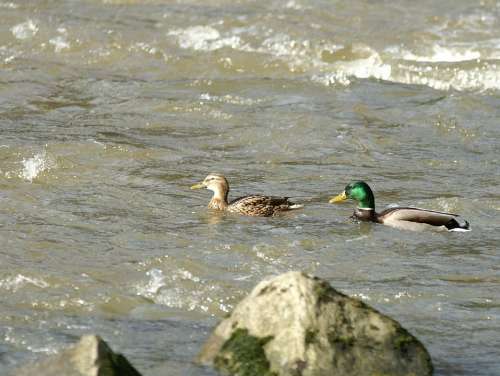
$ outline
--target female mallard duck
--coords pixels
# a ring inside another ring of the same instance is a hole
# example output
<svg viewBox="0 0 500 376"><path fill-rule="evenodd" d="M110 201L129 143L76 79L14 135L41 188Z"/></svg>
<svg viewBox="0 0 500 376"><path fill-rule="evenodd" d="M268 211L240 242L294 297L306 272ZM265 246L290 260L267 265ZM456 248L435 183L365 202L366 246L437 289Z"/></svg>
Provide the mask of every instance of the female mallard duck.
<svg viewBox="0 0 500 376"><path fill-rule="evenodd" d="M205 188L214 192L213 196L208 205L208 208L236 213L251 216L272 216L284 211L300 208L304 206L295 204L286 197L282 197L258 195L250 195L238 198L230 202L228 200L229 185L227 179L221 174L212 173L207 176L203 182L191 186L191 189L196 189Z"/></svg>
<svg viewBox="0 0 500 376"><path fill-rule="evenodd" d="M411 207L394 207L388 208L378 214L375 210L375 202L374 195L368 184L362 181L358 181L347 185L344 191L340 194L332 198L329 202L334 203L340 202L349 198L358 202L358 206L354 212L354 217L362 221L369 221L383 224L397 228L418 231L430 229L449 230L469 230L469 223L461 218L459 215L454 214Z"/></svg>

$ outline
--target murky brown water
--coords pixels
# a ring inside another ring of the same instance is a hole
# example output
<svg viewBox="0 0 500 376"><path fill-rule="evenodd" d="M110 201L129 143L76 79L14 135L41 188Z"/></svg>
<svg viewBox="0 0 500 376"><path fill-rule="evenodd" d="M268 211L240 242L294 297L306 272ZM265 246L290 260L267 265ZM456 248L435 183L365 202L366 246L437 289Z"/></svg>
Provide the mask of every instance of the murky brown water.
<svg viewBox="0 0 500 376"><path fill-rule="evenodd" d="M124 352L144 375L210 375L214 373L190 363L210 330L262 277L291 270L304 270L325 278L342 291L361 298L402 323L425 343L432 355L438 375L496 375L500 373L499 163L500 147L500 3L459 1L382 2L364 1L163 1L0 1L0 374L4 374L22 363L59 350L85 332L99 332L115 349ZM468 233L427 234L397 231L380 225L356 224L347 220L354 205L332 206L327 201L350 181L364 178L374 187L379 207L396 203L463 213L474 229ZM214 215L205 209L210 192L188 190L210 171L224 172L230 180L233 198L248 193L284 194L306 204L306 209L280 218L250 218Z"/></svg>

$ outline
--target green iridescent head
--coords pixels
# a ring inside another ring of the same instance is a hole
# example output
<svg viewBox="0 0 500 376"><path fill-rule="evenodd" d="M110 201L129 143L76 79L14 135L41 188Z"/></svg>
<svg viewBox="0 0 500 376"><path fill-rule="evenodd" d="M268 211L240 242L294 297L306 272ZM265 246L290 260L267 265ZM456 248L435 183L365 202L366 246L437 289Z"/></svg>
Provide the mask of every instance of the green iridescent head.
<svg viewBox="0 0 500 376"><path fill-rule="evenodd" d="M364 209L375 209L375 201L373 193L371 189L368 184L362 181L354 182L346 186L344 191L340 194L332 198L329 202L331 203L335 203L343 201L347 199L352 199L358 202L358 207Z"/></svg>

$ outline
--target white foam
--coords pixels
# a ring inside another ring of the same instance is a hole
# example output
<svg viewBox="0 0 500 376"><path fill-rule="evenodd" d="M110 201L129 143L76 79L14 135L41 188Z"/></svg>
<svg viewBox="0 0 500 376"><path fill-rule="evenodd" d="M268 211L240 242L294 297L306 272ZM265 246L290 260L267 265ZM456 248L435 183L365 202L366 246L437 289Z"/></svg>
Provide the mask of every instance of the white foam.
<svg viewBox="0 0 500 376"><path fill-rule="evenodd" d="M0 8L17 9L19 6L17 4L10 2L5 2L7 3L1 2L0 3Z"/></svg>
<svg viewBox="0 0 500 376"><path fill-rule="evenodd" d="M325 85L340 84L346 86L350 85L352 77L361 79L372 78L386 80L390 80L391 78L392 68L390 64L386 64L376 51L367 46L361 45L352 47L352 51L358 55L363 56L367 56L347 61L338 61L331 64L329 69L334 70L325 74L313 75L311 80Z"/></svg>
<svg viewBox="0 0 500 376"><path fill-rule="evenodd" d="M18 176L23 179L31 182L41 174L44 171L50 170L52 167L52 163L48 158L45 151L36 154L32 157L27 159L23 159L22 162L23 167Z"/></svg>
<svg viewBox="0 0 500 376"><path fill-rule="evenodd" d="M409 293L406 291L401 291L394 295L394 299L398 299L409 298L413 298L413 296Z"/></svg>
<svg viewBox="0 0 500 376"><path fill-rule="evenodd" d="M169 31L167 35L176 36L180 47L185 49L192 48L196 50L207 49L208 42L219 39L221 34L215 29L211 27L207 26L195 26L185 29L178 29Z"/></svg>
<svg viewBox="0 0 500 376"><path fill-rule="evenodd" d="M287 56L300 55L301 51L299 42L293 39L285 33L280 33L264 40L262 44L264 51L278 57L283 56Z"/></svg>
<svg viewBox="0 0 500 376"><path fill-rule="evenodd" d="M452 45L444 46L440 44L434 44L427 53L417 53L394 46L385 49L385 53L392 61L393 70L389 81L407 84L415 84L428 86L440 90L447 90L454 89L459 91L472 90L484 91L492 89L496 90L500 89L500 70L495 61L498 48L492 47L496 40L489 40L479 49L479 43L456 43Z"/></svg>
<svg viewBox="0 0 500 376"><path fill-rule="evenodd" d="M167 35L176 37L178 43L181 48L198 50L211 51L225 47L238 48L241 44L241 39L237 36L232 36L225 38L221 38L220 32L211 26L203 26L199 25L197 26L193 26L186 29L180 29L170 30Z"/></svg>
<svg viewBox="0 0 500 376"><path fill-rule="evenodd" d="M182 269L177 270L172 276L172 280L178 280L176 279L185 280L190 280L197 283L200 282L200 278L195 276L190 272L186 270Z"/></svg>
<svg viewBox="0 0 500 376"><path fill-rule="evenodd" d="M406 84L424 85L440 90L448 90L452 89L460 91L471 90L483 91L500 89L500 67L493 61L484 61L484 55L470 45L465 44L458 46L449 46L433 45L431 53L419 55L393 46L385 50L384 58L377 52L368 46L353 46L352 51L354 56L359 55L359 59L344 61L336 61L322 66L318 63L312 66L320 66L323 73L311 75L311 80L327 86L338 84L348 87L352 82L352 78L366 79L371 78ZM470 61L472 65L459 64ZM491 53L487 58L494 59Z"/></svg>
<svg viewBox="0 0 500 376"><path fill-rule="evenodd" d="M285 8L289 9L298 10L302 10L303 8L303 6L299 4L295 1L294 0L290 0L285 4Z"/></svg>
<svg viewBox="0 0 500 376"><path fill-rule="evenodd" d="M360 292L361 293L354 293L352 296L365 301L370 301L371 299L372 298L368 295Z"/></svg>
<svg viewBox="0 0 500 376"><path fill-rule="evenodd" d="M1 60L6 64L10 63L11 62L16 58L21 55L21 51L16 51L11 49L6 46L0 46L0 60Z"/></svg>
<svg viewBox="0 0 500 376"><path fill-rule="evenodd" d="M61 52L62 50L69 49L71 45L70 44L70 43L64 35L60 35L49 40L49 43L54 46L54 51L57 53Z"/></svg>
<svg viewBox="0 0 500 376"><path fill-rule="evenodd" d="M302 40L296 39L285 33L272 33L271 29L268 36L256 47L245 41L245 36L249 35L253 40L261 34L260 30L253 28L234 28L223 33L211 26L198 25L182 29L170 30L167 35L175 37L181 48L205 51L212 51L225 47L229 47L239 51L268 55L284 62L288 65L291 72L295 72L309 74L312 81L326 86L333 85L350 86L354 79L376 79L405 84L425 85L439 90L479 90L500 89L500 68L496 66L495 60L500 40L494 39L476 43L459 43L447 44L443 41L428 46L427 53L422 46L418 52L405 49L399 46L392 46L385 49L382 54L367 45L359 43L351 46L343 46L330 42L315 43L306 39ZM328 50L334 60L325 61L324 54ZM200 99L215 100L210 96L206 95ZM336 54L347 57L337 59ZM345 55L340 51L345 49Z"/></svg>
<svg viewBox="0 0 500 376"><path fill-rule="evenodd" d="M14 26L10 29L13 35L18 39L22 40L30 38L34 36L35 36L39 29L37 25L33 20L29 19L28 21L18 24Z"/></svg>
<svg viewBox="0 0 500 376"><path fill-rule="evenodd" d="M347 63L337 63L337 65L345 74L359 78L374 78L378 79L389 80L391 76L391 66L388 64L384 64L378 53L375 52L368 57L369 58L355 60L351 62Z"/></svg>
<svg viewBox="0 0 500 376"><path fill-rule="evenodd" d="M238 105L244 105L248 106L263 102L263 99L256 99L246 98L235 95L228 94L223 96L212 95L208 93L203 93L200 95L200 99L206 101L231 104Z"/></svg>
<svg viewBox="0 0 500 376"><path fill-rule="evenodd" d="M0 288L2 288L10 291L15 292L21 288L25 287L27 285L32 285L41 288L46 288L50 285L42 279L29 277L25 276L21 274L17 274L16 276L10 277L0 281Z"/></svg>
<svg viewBox="0 0 500 376"><path fill-rule="evenodd" d="M401 58L404 60L422 62L459 62L481 59L481 53L475 50L472 46L469 48L465 46L463 47L447 47L436 44L434 44L429 54L425 55L421 55L415 54L410 51L405 50L401 52Z"/></svg>
<svg viewBox="0 0 500 376"><path fill-rule="evenodd" d="M219 299L215 298L218 286L210 285L189 271L184 269L179 269L165 276L161 270L157 269L151 269L145 274L150 278L145 284L137 286L136 291L137 295L146 297L158 304L177 309L184 309L190 311L199 311L206 312L211 309L219 309L226 312L232 308L224 302L224 298Z"/></svg>
<svg viewBox="0 0 500 376"><path fill-rule="evenodd" d="M348 76L345 72L333 72L331 73L316 75L316 74L311 77L311 81L327 86L336 85L338 84L344 86L348 86L352 83Z"/></svg>
<svg viewBox="0 0 500 376"><path fill-rule="evenodd" d="M144 42L137 42L129 47L128 49L130 52L134 52L141 51L153 56L159 56L163 58L166 62L168 59L168 55L160 49L149 44Z"/></svg>
<svg viewBox="0 0 500 376"><path fill-rule="evenodd" d="M166 285L165 277L160 269L152 269L145 273L149 277L149 281L143 286L138 286L136 290L138 295L144 296L152 299L156 296L160 289Z"/></svg>

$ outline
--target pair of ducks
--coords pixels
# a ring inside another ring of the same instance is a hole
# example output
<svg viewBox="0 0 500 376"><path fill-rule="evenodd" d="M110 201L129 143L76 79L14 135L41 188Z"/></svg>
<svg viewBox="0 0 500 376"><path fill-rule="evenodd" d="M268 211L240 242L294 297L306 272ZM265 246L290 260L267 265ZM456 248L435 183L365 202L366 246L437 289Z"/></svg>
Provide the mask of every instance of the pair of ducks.
<svg viewBox="0 0 500 376"><path fill-rule="evenodd" d="M329 203L336 203L351 199L357 201L358 205L354 212L354 217L362 221L375 222L402 229L415 230L437 229L442 230L469 230L469 223L456 214L411 207L391 207L379 213L375 212L375 202L374 195L369 185L361 180L347 185L342 193L330 199ZM207 208L252 216L272 216L285 211L302 208L303 206L292 202L286 197L282 197L258 195L250 195L238 198L230 202L228 201L229 185L227 179L221 174L212 173L208 175L203 182L193 185L191 189L205 188L213 192L213 196Z"/></svg>

